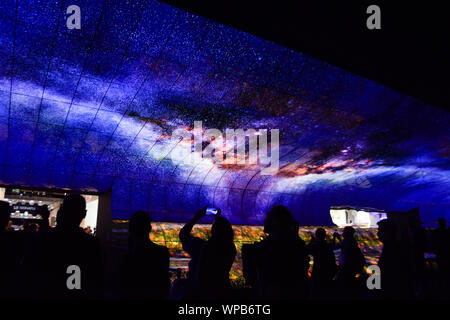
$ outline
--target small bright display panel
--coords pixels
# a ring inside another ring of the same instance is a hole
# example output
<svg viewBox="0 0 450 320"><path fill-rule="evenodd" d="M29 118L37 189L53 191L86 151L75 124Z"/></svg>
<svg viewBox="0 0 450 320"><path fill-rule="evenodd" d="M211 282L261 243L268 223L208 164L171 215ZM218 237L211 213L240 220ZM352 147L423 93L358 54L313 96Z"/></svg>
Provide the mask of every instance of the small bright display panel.
<svg viewBox="0 0 450 320"><path fill-rule="evenodd" d="M259 225L272 204L285 204L291 209L301 225L331 225L329 210L331 205L367 206L388 210L405 210L419 205L422 221L433 222L440 216L450 217L450 118L448 113L410 97L321 61L248 34L153 0L76 1L81 10L81 29L68 29L66 24L68 1L1 0L0 5L0 180L0 185L59 188L97 192L112 190L112 213L114 218L127 219L137 209L148 210L156 221L185 222L200 206L218 207L234 224ZM195 121L202 121L204 129L232 129L279 130L279 168L275 175L262 175L263 164L218 164L194 152L190 162L174 155L191 150L191 143L185 139L172 139L172 133L180 128L192 131Z"/></svg>
<svg viewBox="0 0 450 320"><path fill-rule="evenodd" d="M387 219L387 213L376 209L370 208L339 207L330 207L330 215L332 220L334 224L341 228L347 226L351 226L363 228L377 228L377 223L383 219Z"/></svg>

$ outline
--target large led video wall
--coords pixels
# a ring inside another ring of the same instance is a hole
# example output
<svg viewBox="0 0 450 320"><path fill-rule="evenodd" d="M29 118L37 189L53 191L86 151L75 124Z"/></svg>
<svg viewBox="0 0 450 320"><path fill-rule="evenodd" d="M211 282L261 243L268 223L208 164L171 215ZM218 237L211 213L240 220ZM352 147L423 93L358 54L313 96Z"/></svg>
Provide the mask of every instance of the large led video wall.
<svg viewBox="0 0 450 320"><path fill-rule="evenodd" d="M292 210L301 225L330 225L329 206L351 205L376 208L382 210L404 210L419 206L422 220L430 224L440 216L450 217L450 118L447 112L326 63L259 38L155 1L76 1L81 11L81 29L68 29L66 8L74 3L63 1L1 0L0 6L0 181L2 185L69 189L100 192L112 190L112 213L114 218L126 219L137 209L148 210L156 221L186 221L196 209L205 205L222 208L222 214L237 224L260 224L268 208L275 203L285 204ZM279 163L275 174L262 174L265 164L228 164L215 162L192 149L190 139L173 139L172 132L181 128L192 133L195 121L202 121L202 131L213 128L223 131L231 129L279 130ZM185 160L181 155L189 154L189 162Z"/></svg>

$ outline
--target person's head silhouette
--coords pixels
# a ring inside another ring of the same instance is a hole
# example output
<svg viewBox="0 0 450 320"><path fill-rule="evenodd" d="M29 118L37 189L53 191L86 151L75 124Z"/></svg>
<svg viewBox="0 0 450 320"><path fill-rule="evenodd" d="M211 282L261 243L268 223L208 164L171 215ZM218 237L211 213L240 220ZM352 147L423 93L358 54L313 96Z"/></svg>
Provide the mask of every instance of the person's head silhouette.
<svg viewBox="0 0 450 320"><path fill-rule="evenodd" d="M315 232L315 236L316 240L320 241L324 241L326 237L326 233L325 229L321 228L317 228Z"/></svg>
<svg viewBox="0 0 450 320"><path fill-rule="evenodd" d="M355 229L353 227L349 226L348 226L344 228L343 233L343 238L346 239L353 239L355 233Z"/></svg>
<svg viewBox="0 0 450 320"><path fill-rule="evenodd" d="M396 228L394 223L389 219L382 219L384 220L380 220L377 224L378 228L377 234L381 242L385 244L387 243L391 243L395 241L396 232Z"/></svg>
<svg viewBox="0 0 450 320"><path fill-rule="evenodd" d="M48 208L48 205L45 205L38 207L38 212L41 216L43 220L47 219L47 221L48 221L50 214L50 212Z"/></svg>
<svg viewBox="0 0 450 320"><path fill-rule="evenodd" d="M10 217L10 208L9 203L4 201L0 201L0 231L4 231L7 228Z"/></svg>
<svg viewBox="0 0 450 320"><path fill-rule="evenodd" d="M148 213L144 211L140 210L134 213L131 217L129 221L129 237L133 239L148 239L150 233L152 229L151 223L152 221Z"/></svg>
<svg viewBox="0 0 450 320"><path fill-rule="evenodd" d="M227 218L221 216L217 216L214 221L211 228L211 239L214 240L224 243L232 242L234 237L234 233L231 224Z"/></svg>
<svg viewBox="0 0 450 320"><path fill-rule="evenodd" d="M65 229L75 229L79 228L80 224L86 215L86 202L83 196L79 194L70 194L64 198L62 205L58 213L58 225Z"/></svg>
<svg viewBox="0 0 450 320"><path fill-rule="evenodd" d="M447 223L445 218L442 217L438 219L438 223L440 228L445 228L447 227Z"/></svg>
<svg viewBox="0 0 450 320"><path fill-rule="evenodd" d="M282 205L274 205L267 214L264 223L264 232L269 234L271 236L278 237L283 235L287 236L292 234L295 227L295 222L293 218L292 214L288 208Z"/></svg>

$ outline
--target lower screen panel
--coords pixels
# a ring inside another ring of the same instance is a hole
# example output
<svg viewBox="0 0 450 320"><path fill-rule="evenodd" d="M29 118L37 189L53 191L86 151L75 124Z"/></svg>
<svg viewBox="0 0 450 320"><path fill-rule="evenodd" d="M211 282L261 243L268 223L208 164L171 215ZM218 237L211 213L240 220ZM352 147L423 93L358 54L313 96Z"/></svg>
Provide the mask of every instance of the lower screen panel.
<svg viewBox="0 0 450 320"><path fill-rule="evenodd" d="M170 267L173 271L179 268L182 270L182 278L186 275L190 258L188 254L182 249L182 245L179 239L179 233L184 224L176 223L157 222L152 224L152 232L150 235L150 239L157 244L168 247L171 257ZM234 225L233 228L235 237L234 240L237 251L235 261L230 272L230 278L234 286L240 286L244 285L244 280L242 268L242 245L259 241L267 235L263 231L263 226ZM378 259L381 252L382 246L376 235L377 229L368 228L366 229L357 229L355 236L362 251L366 259L367 265L377 264ZM209 236L211 228L211 224L197 224L192 231L193 235L206 240ZM299 236L308 244L318 226L303 226L299 228ZM114 220L115 229L125 229L128 221L122 220ZM326 230L328 238L332 237L333 232L337 231L342 234L342 230L335 227L322 227ZM336 260L338 263L339 250L335 250ZM313 261L311 257L309 274L311 273ZM173 273L175 278L175 271Z"/></svg>

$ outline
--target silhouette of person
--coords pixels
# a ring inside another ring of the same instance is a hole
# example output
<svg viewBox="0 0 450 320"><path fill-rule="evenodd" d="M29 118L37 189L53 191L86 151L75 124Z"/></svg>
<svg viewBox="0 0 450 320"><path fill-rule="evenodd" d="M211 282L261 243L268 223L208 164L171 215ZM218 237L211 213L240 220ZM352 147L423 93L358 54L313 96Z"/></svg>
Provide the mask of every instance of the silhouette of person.
<svg viewBox="0 0 450 320"><path fill-rule="evenodd" d="M439 224L438 228L432 231L432 250L435 254L438 267L439 280L442 293L448 296L448 288L450 288L450 278L449 274L450 270L450 232L447 227L447 223L445 218L438 218L438 224Z"/></svg>
<svg viewBox="0 0 450 320"><path fill-rule="evenodd" d="M148 213L144 211L136 211L129 220L129 251L122 264L121 277L121 295L123 298L142 299L162 299L166 297L170 287L169 270L170 256L167 247L156 244L150 240L149 235L152 229L151 223L151 219Z"/></svg>
<svg viewBox="0 0 450 320"><path fill-rule="evenodd" d="M0 232L4 232L7 230L8 224L10 220L10 208L9 203L4 201L0 201Z"/></svg>
<svg viewBox="0 0 450 320"><path fill-rule="evenodd" d="M39 225L36 223L32 223L30 224L29 224L27 229L24 231L33 232L37 232L39 229Z"/></svg>
<svg viewBox="0 0 450 320"><path fill-rule="evenodd" d="M308 246L308 251L313 257L313 261L312 278L315 292L319 297L325 291L330 289L332 287L333 279L337 271L336 259L334 253L332 244L326 240L326 231L322 228L317 228L314 237Z"/></svg>
<svg viewBox="0 0 450 320"><path fill-rule="evenodd" d="M38 227L39 232L46 232L50 230L49 220L50 212L47 205L43 205L43 206L38 207L38 214L41 215L42 219L39 224L39 229Z"/></svg>
<svg viewBox="0 0 450 320"><path fill-rule="evenodd" d="M266 238L255 245L257 289L258 293L261 298L283 299L292 299L305 298L307 295L307 272L309 265L309 258L305 243L298 235L298 224L294 219L289 209L281 205L274 205L267 214L264 223L264 232L269 234Z"/></svg>
<svg viewBox="0 0 450 320"><path fill-rule="evenodd" d="M182 279L182 271L179 267L176 270L176 277L170 290L169 297L170 299L175 300L181 300L185 294L186 291L188 290L187 285L186 279Z"/></svg>
<svg viewBox="0 0 450 320"><path fill-rule="evenodd" d="M27 232L31 231L30 230L30 225L29 221L24 221L21 227L21 230Z"/></svg>
<svg viewBox="0 0 450 320"><path fill-rule="evenodd" d="M46 232L38 233L29 246L24 259L25 283L31 298L72 299L98 298L102 295L103 271L101 260L100 244L98 239L86 234L80 226L81 221L86 217L86 201L80 194L72 194L65 197L58 213L58 224L56 228Z"/></svg>
<svg viewBox="0 0 450 320"><path fill-rule="evenodd" d="M425 251L427 247L427 241L426 232L425 228L421 224L420 219L418 214L416 215L410 215L408 218L408 229L410 241L411 254L412 262L412 276L414 280L415 294L420 295L424 293L425 280Z"/></svg>
<svg viewBox="0 0 450 320"><path fill-rule="evenodd" d="M359 282L356 275L360 274L360 275L364 273L365 259L359 247L357 242L354 237L355 231L354 227L346 226L343 231L343 240L335 246L341 249L339 260L339 277L340 282L343 287L344 291L347 291L347 293L351 293L355 289L359 288ZM341 238L335 234L335 238Z"/></svg>
<svg viewBox="0 0 450 320"><path fill-rule="evenodd" d="M412 290L412 283L410 278L408 272L405 272L405 266L409 260L408 252L402 249L397 240L397 228L394 222L389 219L385 219L378 222L378 237L383 244L383 248L378 261L378 266L380 267L381 277L381 282L382 298L403 298L410 297Z"/></svg>
<svg viewBox="0 0 450 320"><path fill-rule="evenodd" d="M0 201L0 281L0 299L4 299L17 298L20 290L16 281L18 274L17 270L23 253L23 239L20 232L10 231L8 229L8 225L10 217L10 207L8 202Z"/></svg>
<svg viewBox="0 0 450 320"><path fill-rule="evenodd" d="M190 255L191 259L189 263L188 280L191 291L187 296L199 298L223 298L229 296L230 288L229 273L235 258L236 250L234 243L234 235L231 223L224 217L220 216L220 209L218 210L211 228L211 237L207 240L196 237L191 234L192 229L199 219L205 216L206 212L206 206L202 209L198 210L191 220L180 230L179 236L184 250Z"/></svg>

